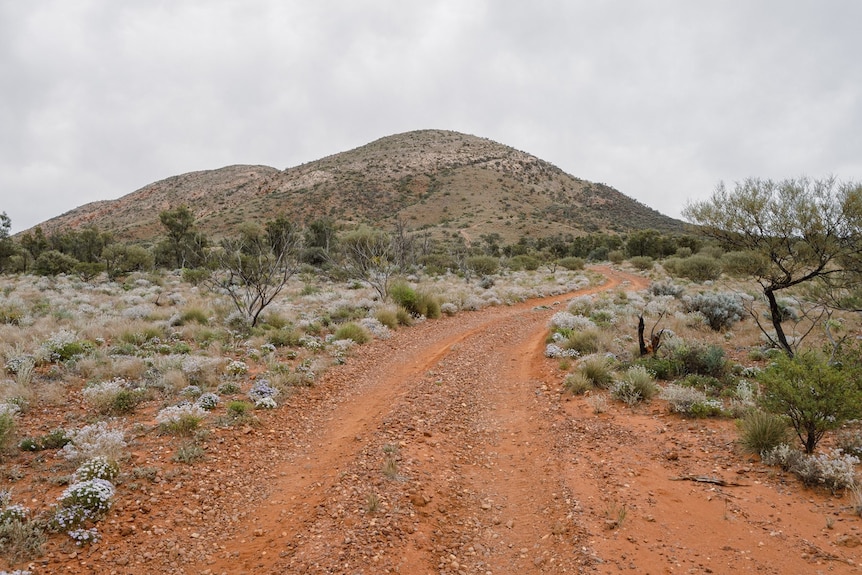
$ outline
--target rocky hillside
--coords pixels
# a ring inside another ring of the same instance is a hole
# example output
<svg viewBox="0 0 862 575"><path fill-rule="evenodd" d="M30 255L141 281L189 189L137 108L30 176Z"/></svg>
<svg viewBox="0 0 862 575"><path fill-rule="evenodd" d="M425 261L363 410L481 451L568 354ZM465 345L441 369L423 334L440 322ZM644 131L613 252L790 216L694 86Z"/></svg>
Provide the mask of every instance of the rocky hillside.
<svg viewBox="0 0 862 575"><path fill-rule="evenodd" d="M643 205L607 185L583 181L534 156L484 138L448 131L422 130L385 137L364 146L284 170L269 167L240 165L180 175L156 182L116 200L90 203L41 224L47 234L64 228L94 225L113 232L120 239L145 240L163 232L157 218L160 211L187 204L198 217L198 226L210 235L222 236L244 221L265 220L280 212L302 223L326 216L345 226L363 223L389 228L399 218L411 230L429 230L435 237L459 233L475 236L497 232L505 241L516 241L520 236L575 235L598 231L623 232L633 229L653 228L665 231L681 230L682 223Z"/></svg>

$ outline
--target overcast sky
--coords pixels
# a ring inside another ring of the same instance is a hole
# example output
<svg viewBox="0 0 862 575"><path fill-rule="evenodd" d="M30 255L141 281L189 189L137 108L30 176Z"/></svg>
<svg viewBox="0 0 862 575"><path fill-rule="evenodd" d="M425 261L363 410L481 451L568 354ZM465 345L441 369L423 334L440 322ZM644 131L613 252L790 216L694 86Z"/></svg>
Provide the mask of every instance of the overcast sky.
<svg viewBox="0 0 862 575"><path fill-rule="evenodd" d="M90 201L119 198L152 182L182 173L243 163L285 168L360 146L387 135L418 129L448 129L485 137L536 155L575 176L607 184L668 215L678 217L686 201L707 197L721 179L729 183L748 177L836 176L843 180L862 180L862 65L859 40L862 6L859 0L694 1L690 0L531 0L196 0L0 0L0 210L10 215L14 233Z"/></svg>

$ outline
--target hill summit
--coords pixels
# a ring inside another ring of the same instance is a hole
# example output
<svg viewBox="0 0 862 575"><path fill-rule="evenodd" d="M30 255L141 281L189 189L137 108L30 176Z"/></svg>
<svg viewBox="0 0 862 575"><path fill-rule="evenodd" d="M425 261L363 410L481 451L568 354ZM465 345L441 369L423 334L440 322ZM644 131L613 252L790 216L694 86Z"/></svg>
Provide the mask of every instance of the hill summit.
<svg viewBox="0 0 862 575"><path fill-rule="evenodd" d="M609 186L579 179L532 155L484 138L451 131L422 130L387 136L363 146L284 170L258 165L238 165L174 176L151 184L118 199L87 204L41 224L46 233L93 225L123 240L150 240L163 232L157 216L161 211L183 205L190 207L202 232L215 236L228 234L245 221L264 221L280 213L300 223L327 217L344 226L363 224L390 229L399 220L412 230L428 230L433 236L499 234L503 240L512 242L523 236L580 235L598 231L620 233L649 227L662 231L680 231L683 224L640 203Z"/></svg>

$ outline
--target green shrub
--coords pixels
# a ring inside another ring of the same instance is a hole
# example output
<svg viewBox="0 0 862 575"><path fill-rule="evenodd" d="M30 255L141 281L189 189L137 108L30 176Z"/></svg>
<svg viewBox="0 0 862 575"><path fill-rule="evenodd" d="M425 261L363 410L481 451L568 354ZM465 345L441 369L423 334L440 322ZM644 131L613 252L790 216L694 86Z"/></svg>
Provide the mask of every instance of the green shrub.
<svg viewBox="0 0 862 575"><path fill-rule="evenodd" d="M278 329L267 331L267 341L271 344L277 347L295 347L300 345L301 333L291 328L284 327Z"/></svg>
<svg viewBox="0 0 862 575"><path fill-rule="evenodd" d="M524 254L509 258L507 262L507 267L514 271L526 270L530 271L534 271L538 269L540 262L536 257Z"/></svg>
<svg viewBox="0 0 862 575"><path fill-rule="evenodd" d="M367 330L357 324L351 322L343 325L338 328L334 334L334 338L337 340L344 340L348 339L353 341L358 344L363 344L370 341L371 337Z"/></svg>
<svg viewBox="0 0 862 575"><path fill-rule="evenodd" d="M207 325L209 321L208 317L205 311L199 308L190 308L181 312L177 325L185 325L193 322L202 325Z"/></svg>
<svg viewBox="0 0 862 575"><path fill-rule="evenodd" d="M619 264L623 262L625 258L625 252L621 250L613 250L607 253L607 259L615 264ZM589 259L595 259L594 257Z"/></svg>
<svg viewBox="0 0 862 575"><path fill-rule="evenodd" d="M600 356L590 356L582 361L578 368L581 374L585 377L596 387L605 389L611 386L614 380L612 368L608 359Z"/></svg>
<svg viewBox="0 0 862 575"><path fill-rule="evenodd" d="M736 277L746 278L755 277L765 272L768 268L769 262L762 254L755 252L734 251L723 254L721 259L723 270L727 273Z"/></svg>
<svg viewBox="0 0 862 575"><path fill-rule="evenodd" d="M408 310L404 308L399 306L396 311L396 317L399 325L402 325L408 327L413 325L413 318Z"/></svg>
<svg viewBox="0 0 862 575"><path fill-rule="evenodd" d="M418 294L420 295L417 303L419 313L429 319L439 319L441 315L441 305L439 299L427 293L422 292Z"/></svg>
<svg viewBox="0 0 862 575"><path fill-rule="evenodd" d="M182 268L182 280L194 286L197 286L201 284L209 278L211 274L210 270L203 268Z"/></svg>
<svg viewBox="0 0 862 575"><path fill-rule="evenodd" d="M585 265L585 261L583 258L575 257L566 257L557 261L558 265L568 270L574 271L583 269Z"/></svg>
<svg viewBox="0 0 862 575"><path fill-rule="evenodd" d="M72 440L64 429L57 428L44 435L40 440L41 449L61 449Z"/></svg>
<svg viewBox="0 0 862 575"><path fill-rule="evenodd" d="M592 382L587 377L578 371L567 376L563 384L564 388L575 395L581 395L595 388Z"/></svg>
<svg viewBox="0 0 862 575"><path fill-rule="evenodd" d="M377 310L375 313L375 317L381 324L390 329L396 329L399 324L397 313L395 309L382 308Z"/></svg>
<svg viewBox="0 0 862 575"><path fill-rule="evenodd" d="M19 441L18 446L18 450L28 452L33 452L41 450L41 445L37 439L32 437L25 437Z"/></svg>
<svg viewBox="0 0 862 575"><path fill-rule="evenodd" d="M671 266L673 270L668 267L667 262L665 266L672 273L689 279L693 281L700 282L711 280L717 280L720 276L722 272L722 266L720 260L704 255L696 254L687 258L679 259Z"/></svg>
<svg viewBox="0 0 862 575"><path fill-rule="evenodd" d="M570 331L563 345L564 349L569 349L577 351L580 355L586 355L599 351L599 333L595 330L585 330L581 331Z"/></svg>
<svg viewBox="0 0 862 575"><path fill-rule="evenodd" d="M775 362L758 374L761 390L760 405L767 411L788 417L807 454L812 453L820 440L828 430L837 429L846 421L857 417L862 409L862 388L859 384L857 374L848 369L844 370L828 363L810 351L790 359L785 355L778 356Z"/></svg>
<svg viewBox="0 0 862 575"><path fill-rule="evenodd" d="M34 263L33 270L37 275L48 276L71 273L79 262L76 258L55 250L48 250L41 253Z"/></svg>
<svg viewBox="0 0 862 575"><path fill-rule="evenodd" d="M637 360L638 365L642 365L655 375L657 379L668 381L674 380L683 374L684 367L682 362L672 357L644 356Z"/></svg>
<svg viewBox="0 0 862 575"><path fill-rule="evenodd" d="M655 383L652 375L642 365L633 365L623 374L622 378L613 385L611 393L617 399L622 401L631 406L644 401L648 401L657 395L659 390Z"/></svg>
<svg viewBox="0 0 862 575"><path fill-rule="evenodd" d="M418 299L418 295L416 291L404 281L394 281L389 290L389 295L393 302L406 309L412 313L416 313L416 308Z"/></svg>
<svg viewBox="0 0 862 575"><path fill-rule="evenodd" d="M467 258L466 264L468 268L478 275L483 276L495 275L499 270L499 259L491 256L472 256Z"/></svg>
<svg viewBox="0 0 862 575"><path fill-rule="evenodd" d="M651 270L654 266L654 262L652 258L648 256L635 256L629 259L629 261L636 269L643 271Z"/></svg>
<svg viewBox="0 0 862 575"><path fill-rule="evenodd" d="M712 376L696 374L689 374L678 380L678 384L685 387L690 387L701 391L710 396L718 397L726 387L722 381Z"/></svg>
<svg viewBox="0 0 862 575"><path fill-rule="evenodd" d="M14 414L12 411L0 409L0 452L6 449L12 440L15 434L16 423Z"/></svg>
<svg viewBox="0 0 862 575"><path fill-rule="evenodd" d="M682 375L697 374L720 378L724 377L727 371L727 362L725 358L723 348L712 344L706 345L696 343L689 345L681 345L672 351L673 359L682 365Z"/></svg>
<svg viewBox="0 0 862 575"><path fill-rule="evenodd" d="M738 425L740 433L740 441L743 447L747 452L760 455L786 442L788 434L787 422L783 417L770 413L758 410L751 410L745 417L738 421Z"/></svg>

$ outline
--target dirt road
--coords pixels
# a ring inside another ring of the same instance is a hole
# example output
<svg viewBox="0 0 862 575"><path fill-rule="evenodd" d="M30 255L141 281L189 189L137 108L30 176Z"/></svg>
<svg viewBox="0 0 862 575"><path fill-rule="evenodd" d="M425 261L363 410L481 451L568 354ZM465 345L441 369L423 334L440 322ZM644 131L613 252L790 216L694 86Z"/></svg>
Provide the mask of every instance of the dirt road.
<svg viewBox="0 0 862 575"><path fill-rule="evenodd" d="M192 574L337 573L480 574L579 573L857 573L862 556L860 521L846 511L847 500L800 489L796 483L735 452L733 425L726 421L683 420L667 414L658 402L635 411L613 403L605 413L595 415L584 400L561 392L559 365L543 355L549 317L564 307L565 297L432 320L357 349L344 365L331 369L314 388L298 394L259 427L214 437L205 462L173 490L156 489L122 505L97 558L77 558L73 572L166 572ZM644 278L602 268L609 281L598 289L643 289ZM683 478L720 477L733 485L724 487Z"/></svg>

